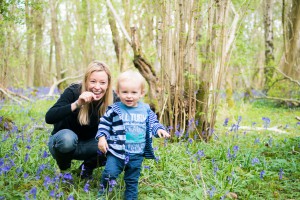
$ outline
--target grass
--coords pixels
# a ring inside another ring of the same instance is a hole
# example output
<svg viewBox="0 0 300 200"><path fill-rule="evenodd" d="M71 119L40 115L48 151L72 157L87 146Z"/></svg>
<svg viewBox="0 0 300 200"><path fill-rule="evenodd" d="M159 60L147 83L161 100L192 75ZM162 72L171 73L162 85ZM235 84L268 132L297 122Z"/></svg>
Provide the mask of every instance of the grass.
<svg viewBox="0 0 300 200"><path fill-rule="evenodd" d="M298 199L300 195L299 185L300 181L300 136L300 126L294 116L300 116L300 109L295 109L279 107L272 103L260 101L249 104L239 103L234 109L229 109L224 104L220 107L214 137L209 143L198 142L184 138L180 138L178 143L172 143L158 139L154 139L155 154L159 156L159 160L144 160L143 168L139 186L139 199L147 200L154 199L229 199L237 197L239 199ZM73 173L72 178L72 184L65 181L59 171L47 148L47 142L52 126L45 124L44 117L45 113L55 100L38 100L34 103L20 105L10 102L1 102L0 111L0 121L6 118L11 119L13 128L10 132L3 130L3 125L0 134L1 138L0 153L0 200L5 199L96 199L102 168L97 169L94 174L94 179L89 181L81 180ZM124 191L124 182L120 179L118 185L109 195L109 199L121 199ZM75 171L80 164L80 161L74 161L70 172ZM240 128L230 131L231 127L238 124ZM285 132L269 131L273 127ZM228 126L223 126L225 118L228 118ZM266 128L258 129L265 126Z"/></svg>

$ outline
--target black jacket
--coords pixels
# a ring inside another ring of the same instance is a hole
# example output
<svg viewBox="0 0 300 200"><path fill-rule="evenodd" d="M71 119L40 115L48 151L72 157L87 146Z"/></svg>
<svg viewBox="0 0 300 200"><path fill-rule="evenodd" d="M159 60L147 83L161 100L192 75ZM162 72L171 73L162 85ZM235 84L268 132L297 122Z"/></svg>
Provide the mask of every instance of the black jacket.
<svg viewBox="0 0 300 200"><path fill-rule="evenodd" d="M80 125L80 124L77 118L80 109L76 109L73 113L71 109L71 104L77 100L80 94L81 88L81 84L73 84L66 88L57 101L47 112L45 118L46 123L50 124L54 124L54 128L52 132L52 135L60 130L65 129L70 129L78 135L79 140L85 140L95 138L96 133L97 133L100 116L98 115L98 111L100 106L92 106L92 107L89 113L90 115L90 121L89 125Z"/></svg>

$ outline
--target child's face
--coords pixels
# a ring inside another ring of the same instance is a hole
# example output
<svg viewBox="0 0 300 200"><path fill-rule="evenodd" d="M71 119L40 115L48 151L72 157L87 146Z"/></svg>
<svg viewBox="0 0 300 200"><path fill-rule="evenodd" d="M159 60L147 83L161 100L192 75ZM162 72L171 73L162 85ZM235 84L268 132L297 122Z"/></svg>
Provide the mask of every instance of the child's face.
<svg viewBox="0 0 300 200"><path fill-rule="evenodd" d="M141 84L139 81L135 80L125 80L118 83L119 85L119 90L117 91L116 92L122 103L129 107L136 107L140 98L143 97L144 93L141 88Z"/></svg>

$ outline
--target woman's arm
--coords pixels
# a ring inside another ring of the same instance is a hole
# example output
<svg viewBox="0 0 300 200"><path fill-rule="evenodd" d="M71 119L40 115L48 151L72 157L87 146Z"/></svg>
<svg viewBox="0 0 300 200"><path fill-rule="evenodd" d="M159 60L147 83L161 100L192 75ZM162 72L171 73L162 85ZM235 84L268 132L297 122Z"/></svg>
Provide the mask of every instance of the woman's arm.
<svg viewBox="0 0 300 200"><path fill-rule="evenodd" d="M65 90L57 101L47 112L45 116L45 119L46 123L51 124L57 123L69 115L74 111L77 109L76 100L77 102L78 96L79 94L76 95L74 92L75 88L72 89L69 87L65 89Z"/></svg>

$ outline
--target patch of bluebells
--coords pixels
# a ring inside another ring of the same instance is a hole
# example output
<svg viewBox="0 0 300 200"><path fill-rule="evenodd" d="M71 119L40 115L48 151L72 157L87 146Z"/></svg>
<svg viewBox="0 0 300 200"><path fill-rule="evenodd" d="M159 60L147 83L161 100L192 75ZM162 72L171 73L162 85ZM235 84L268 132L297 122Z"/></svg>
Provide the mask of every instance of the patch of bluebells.
<svg viewBox="0 0 300 200"><path fill-rule="evenodd" d="M210 190L209 188L208 191L207 191L209 195L210 198L214 198L213 197L215 193L216 189L213 185Z"/></svg>
<svg viewBox="0 0 300 200"><path fill-rule="evenodd" d="M239 150L239 146L234 146L233 149L233 153L232 155L231 151L229 147L227 153L227 158L230 160L236 157L237 153Z"/></svg>
<svg viewBox="0 0 300 200"><path fill-rule="evenodd" d="M269 127L270 123L270 119L267 117L262 117L263 122L264 124L264 128L268 129L267 128Z"/></svg>

